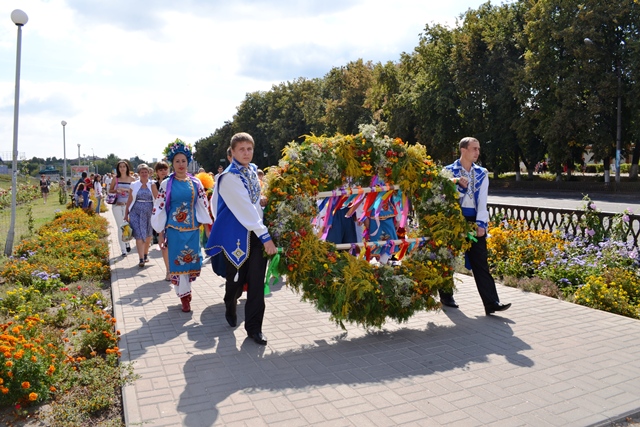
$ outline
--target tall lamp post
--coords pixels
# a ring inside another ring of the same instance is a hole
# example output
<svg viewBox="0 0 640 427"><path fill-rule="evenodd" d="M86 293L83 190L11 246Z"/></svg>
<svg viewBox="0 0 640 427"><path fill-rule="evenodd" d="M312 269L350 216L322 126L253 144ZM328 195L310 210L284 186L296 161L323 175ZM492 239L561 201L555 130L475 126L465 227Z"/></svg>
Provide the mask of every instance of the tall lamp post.
<svg viewBox="0 0 640 427"><path fill-rule="evenodd" d="M82 165L81 164L81 159L80 150L81 144L77 144L78 150L78 166Z"/></svg>
<svg viewBox="0 0 640 427"><path fill-rule="evenodd" d="M65 132L65 128L67 124L67 122L63 120L62 122L61 120L61 124L63 128L63 153L64 157L63 172L63 176L66 183L67 175L67 166L66 149Z"/></svg>
<svg viewBox="0 0 640 427"><path fill-rule="evenodd" d="M622 137L622 90L621 67L619 56L616 61L617 89L617 106L616 129L616 149L615 172L615 181L618 185L620 182L621 157ZM596 44L589 38L584 38L584 44L595 46Z"/></svg>
<svg viewBox="0 0 640 427"><path fill-rule="evenodd" d="M12 192L10 225L5 245L5 255L10 256L12 252L15 230L17 195L17 183L18 131L19 103L20 75L21 55L22 33L22 28L28 21L28 17L26 13L21 10L17 9L11 13L11 19L17 27L17 43L16 66L15 88L14 111L13 146L12 173Z"/></svg>

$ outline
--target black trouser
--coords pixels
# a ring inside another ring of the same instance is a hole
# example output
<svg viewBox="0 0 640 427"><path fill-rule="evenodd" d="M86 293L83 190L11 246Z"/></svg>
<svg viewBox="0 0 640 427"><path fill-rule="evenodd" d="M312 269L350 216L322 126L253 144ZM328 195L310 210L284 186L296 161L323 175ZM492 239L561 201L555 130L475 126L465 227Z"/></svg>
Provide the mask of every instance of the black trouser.
<svg viewBox="0 0 640 427"><path fill-rule="evenodd" d="M236 310L237 300L242 294L244 284L248 283L247 298L245 309L245 330L250 334L254 334L262 331L262 326L265 309L264 290L264 284L267 260L263 255L263 245L259 238L251 231L249 256L239 270L225 258L227 264L226 279L226 287L224 299L227 314L236 315ZM237 272L238 274L238 280L234 281Z"/></svg>
<svg viewBox="0 0 640 427"><path fill-rule="evenodd" d="M469 260L478 291L485 307L499 302L499 298L497 292L495 282L490 272L487 259L488 257L486 239L486 234L481 237L476 236L477 242L471 242L471 248L467 250L466 255ZM441 298L453 297L453 294L448 294L440 291ZM471 217L464 217L470 222L475 223L475 218Z"/></svg>

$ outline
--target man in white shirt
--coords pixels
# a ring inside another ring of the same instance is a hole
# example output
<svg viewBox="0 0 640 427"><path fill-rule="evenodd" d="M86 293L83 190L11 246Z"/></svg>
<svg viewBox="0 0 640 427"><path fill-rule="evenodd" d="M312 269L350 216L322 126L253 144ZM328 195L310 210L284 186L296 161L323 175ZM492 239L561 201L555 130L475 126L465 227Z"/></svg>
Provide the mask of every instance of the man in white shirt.
<svg viewBox="0 0 640 427"><path fill-rule="evenodd" d="M471 269L487 315L500 311L507 310L512 304L502 304L499 300L494 279L491 275L487 260L486 234L488 226L489 216L487 208L487 202L489 179L487 170L475 163L480 155L480 142L474 137L465 137L459 142L460 158L452 164L444 167L453 174L453 181L457 184L462 212L467 221L475 223L477 231L476 238L472 243L471 247L465 254L467 268ZM440 300L443 305L454 308L458 308L458 304L454 301L453 295L440 291Z"/></svg>

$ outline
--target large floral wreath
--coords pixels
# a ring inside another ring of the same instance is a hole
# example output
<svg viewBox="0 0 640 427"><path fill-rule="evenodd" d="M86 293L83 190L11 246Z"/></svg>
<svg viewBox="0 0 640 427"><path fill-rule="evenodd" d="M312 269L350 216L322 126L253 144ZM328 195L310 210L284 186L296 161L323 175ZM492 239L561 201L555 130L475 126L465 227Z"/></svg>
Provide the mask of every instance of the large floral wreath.
<svg viewBox="0 0 640 427"><path fill-rule="evenodd" d="M425 147L419 144L407 145L400 140L377 136L373 126L362 126L360 134L353 136L320 137L310 136L301 144L291 143L284 149L284 156L277 167L271 167L267 176L269 202L265 210L265 222L277 246L283 249L278 273L287 276L287 284L301 294L303 299L314 303L318 309L330 312L333 320L344 328L344 321L370 327L381 327L388 317L402 323L419 310L435 310L441 307L434 297L439 289L453 290L453 264L456 257L468 247L467 238L469 227L460 210L455 186L426 153ZM319 192L339 189L347 181L353 186L368 187L374 174L381 177L385 183L398 185L403 193L411 198L416 227L407 230L407 237L427 237L421 244L404 244L405 257L399 265L373 265L363 256L353 256L347 251L337 251L335 245L319 239L313 229L312 221L318 214L315 196Z"/></svg>

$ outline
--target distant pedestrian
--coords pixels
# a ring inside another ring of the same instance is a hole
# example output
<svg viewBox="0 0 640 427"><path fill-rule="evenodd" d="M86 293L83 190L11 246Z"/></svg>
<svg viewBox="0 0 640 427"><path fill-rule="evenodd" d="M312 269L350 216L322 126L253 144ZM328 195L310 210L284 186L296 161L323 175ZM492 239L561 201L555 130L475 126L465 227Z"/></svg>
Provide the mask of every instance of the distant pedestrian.
<svg viewBox="0 0 640 427"><path fill-rule="evenodd" d="M49 192L49 182L46 178L44 174L42 174L40 178L40 186L41 192L43 199L43 203L46 204Z"/></svg>
<svg viewBox="0 0 640 427"><path fill-rule="evenodd" d="M169 272L168 249L167 248L165 235L164 231L159 232L159 233L154 230L162 255L165 266L165 281L171 281L171 278ZM161 183L166 179L169 173L169 165L163 161L158 161L155 165L156 180L155 181L156 190L159 191Z"/></svg>
<svg viewBox="0 0 640 427"><path fill-rule="evenodd" d="M102 203L103 193L101 181L101 178L99 174L98 174L94 176L93 188L94 190L94 195L96 199L97 204L96 209L96 213L100 215L101 201Z"/></svg>
<svg viewBox="0 0 640 427"><path fill-rule="evenodd" d="M126 257L131 250L129 242L122 241L122 231L121 226L123 225L124 221L126 205L129 198L130 189L131 185L134 181L130 174L130 170L129 163L125 160L120 160L116 166L117 173L109 188L109 193L116 193L116 203L112 205L112 211L116 221L121 252L123 257Z"/></svg>
<svg viewBox="0 0 640 427"><path fill-rule="evenodd" d="M150 174L150 168L145 164L140 164L137 168L140 179L131 184L127 204L125 210L124 220L129 222L132 230L133 237L136 241L136 247L139 258L139 267L142 268L145 264L149 262L148 253L151 242L153 230L151 224L151 218L153 207L153 202L157 194L156 186L149 180Z"/></svg>

